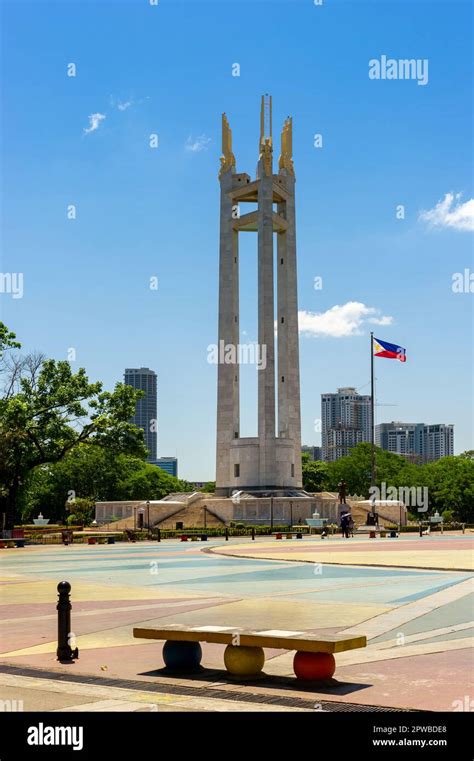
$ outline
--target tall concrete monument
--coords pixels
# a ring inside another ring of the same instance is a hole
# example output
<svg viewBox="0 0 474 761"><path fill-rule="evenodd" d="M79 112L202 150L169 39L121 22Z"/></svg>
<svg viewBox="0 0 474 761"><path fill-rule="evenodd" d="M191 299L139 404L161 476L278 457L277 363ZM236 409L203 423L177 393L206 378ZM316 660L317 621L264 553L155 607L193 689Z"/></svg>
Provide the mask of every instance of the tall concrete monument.
<svg viewBox="0 0 474 761"><path fill-rule="evenodd" d="M232 134L226 115L222 115L222 153L219 177L221 190L220 213L219 344L225 356L233 356L227 349L239 346L239 233L258 233L258 343L262 360L258 369L258 436L250 438L240 436L240 379L238 362L218 361L217 441L216 496L227 497L240 490L254 495L296 496L302 484L296 247L295 222L295 177L292 156L292 118L285 121L281 135L281 149L277 174L273 174L272 96L262 96L259 153L256 177L253 181L247 173L236 173L236 163L232 148ZM240 207L246 203L257 204L257 209L241 215ZM274 292L275 268L277 284L277 304L275 313ZM276 234L276 262L273 235Z"/></svg>

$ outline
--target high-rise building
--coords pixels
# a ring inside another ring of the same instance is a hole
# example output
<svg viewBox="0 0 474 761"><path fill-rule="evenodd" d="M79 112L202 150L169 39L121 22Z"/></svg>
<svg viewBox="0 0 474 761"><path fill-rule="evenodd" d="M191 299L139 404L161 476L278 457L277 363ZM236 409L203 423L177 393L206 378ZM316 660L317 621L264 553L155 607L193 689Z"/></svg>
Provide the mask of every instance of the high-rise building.
<svg viewBox="0 0 474 761"><path fill-rule="evenodd" d="M150 463L159 467L170 475L177 478L178 474L178 461L176 457L160 457Z"/></svg>
<svg viewBox="0 0 474 761"><path fill-rule="evenodd" d="M428 424L424 426L424 461L430 461L437 460L446 456L452 456L454 452L454 426L451 424Z"/></svg>
<svg viewBox="0 0 474 761"><path fill-rule="evenodd" d="M349 454L351 449L359 443L371 441L371 414L370 395L360 395L354 387L343 387L338 389L336 393L325 393L321 395L322 443L322 459L326 461L333 461Z"/></svg>
<svg viewBox="0 0 474 761"><path fill-rule="evenodd" d="M433 461L445 456L452 455L454 451L454 425L413 423L393 422L380 424L375 427L375 444L384 450L395 453L420 462Z"/></svg>
<svg viewBox="0 0 474 761"><path fill-rule="evenodd" d="M383 450L402 455L414 460L422 461L424 445L424 425L421 423L412 423L392 422L375 425L375 444Z"/></svg>
<svg viewBox="0 0 474 761"><path fill-rule="evenodd" d="M363 433L360 429L352 428L344 428L332 428L328 430L325 439L325 450L327 454L325 458L328 461L335 461L342 457L348 456L353 448L366 439L363 438Z"/></svg>
<svg viewBox="0 0 474 761"><path fill-rule="evenodd" d="M134 388L143 390L146 394L137 402L135 415L132 417L131 422L143 429L145 444L148 450L147 462L156 461L157 457L157 375L152 369L141 367L143 368L129 368L125 370L124 377L124 382Z"/></svg>
<svg viewBox="0 0 474 761"><path fill-rule="evenodd" d="M301 450L302 453L306 453L310 455L310 459L314 461L322 461L322 449L320 446L310 445L302 445Z"/></svg>

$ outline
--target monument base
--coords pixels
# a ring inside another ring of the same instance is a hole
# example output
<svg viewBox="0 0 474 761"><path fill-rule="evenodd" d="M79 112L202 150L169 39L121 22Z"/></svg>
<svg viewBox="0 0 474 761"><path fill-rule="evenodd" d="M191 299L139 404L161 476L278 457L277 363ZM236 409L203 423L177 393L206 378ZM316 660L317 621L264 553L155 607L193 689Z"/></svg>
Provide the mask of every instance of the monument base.
<svg viewBox="0 0 474 761"><path fill-rule="evenodd" d="M250 492L235 492L231 498L224 498L217 496L206 499L206 508L227 524L231 522L237 523L241 522L249 526L256 525L267 525L306 526L306 518L310 519L315 509L315 498L301 490L279 490L258 490Z"/></svg>

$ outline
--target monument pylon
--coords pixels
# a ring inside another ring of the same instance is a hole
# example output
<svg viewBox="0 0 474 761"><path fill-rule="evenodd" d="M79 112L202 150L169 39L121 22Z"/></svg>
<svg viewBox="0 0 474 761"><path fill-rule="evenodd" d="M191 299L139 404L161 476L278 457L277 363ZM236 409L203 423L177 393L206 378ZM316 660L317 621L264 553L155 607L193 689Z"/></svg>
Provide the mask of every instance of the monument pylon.
<svg viewBox="0 0 474 761"><path fill-rule="evenodd" d="M222 153L219 177L221 192L220 199L219 326L219 347L240 347L239 316L239 233L256 232L258 241L258 342L261 356L266 360L258 367L258 435L254 437L240 437L240 378L238 362L218 362L216 490L216 496L230 496L237 491L274 493L279 496L290 495L302 487L297 281L295 214L295 178L292 154L292 119L288 117L283 126L277 175L273 173L272 96L262 96L259 153L256 178L252 180L248 174L236 172L236 163L232 148L232 134L226 115L222 115ZM257 209L240 215L240 204L257 204ZM276 269L277 302L275 311L274 289Z"/></svg>

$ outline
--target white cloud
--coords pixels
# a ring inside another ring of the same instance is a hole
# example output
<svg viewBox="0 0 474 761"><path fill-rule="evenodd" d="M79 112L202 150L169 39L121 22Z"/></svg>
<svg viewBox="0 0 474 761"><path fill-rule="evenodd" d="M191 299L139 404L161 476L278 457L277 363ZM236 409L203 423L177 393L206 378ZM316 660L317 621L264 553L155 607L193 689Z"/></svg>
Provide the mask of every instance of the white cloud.
<svg viewBox="0 0 474 761"><path fill-rule="evenodd" d="M433 227L451 228L462 231L474 231L474 199L470 199L464 203L460 202L462 194L449 192L445 194L444 199L439 201L432 210L420 211L419 219L426 222Z"/></svg>
<svg viewBox="0 0 474 761"><path fill-rule="evenodd" d="M391 325L393 322L393 318L390 316L383 316L379 317L376 317L368 318L367 322L372 323L370 324L383 325L381 326Z"/></svg>
<svg viewBox="0 0 474 761"><path fill-rule="evenodd" d="M145 96L141 98L137 99L131 97L127 100L122 100L111 94L109 97L109 102L112 108L116 108L121 111L128 109L129 107L142 104L148 100L150 100L150 96Z"/></svg>
<svg viewBox="0 0 474 761"><path fill-rule="evenodd" d="M83 130L86 135L98 129L102 121L106 118L106 114L97 113L89 115L89 127Z"/></svg>
<svg viewBox="0 0 474 761"><path fill-rule="evenodd" d="M206 137L204 134L194 139L190 135L188 138L185 145L185 150L192 152L199 152L207 149L208 144L211 142L211 138Z"/></svg>
<svg viewBox="0 0 474 761"><path fill-rule="evenodd" d="M380 315L380 310L355 301L350 301L343 305L336 305L324 312L318 313L309 312L304 310L299 311L299 332L303 335L313 337L319 337L323 336L337 338L359 335L363 334L362 328L366 322L379 325L390 325L394 319L386 315Z"/></svg>

